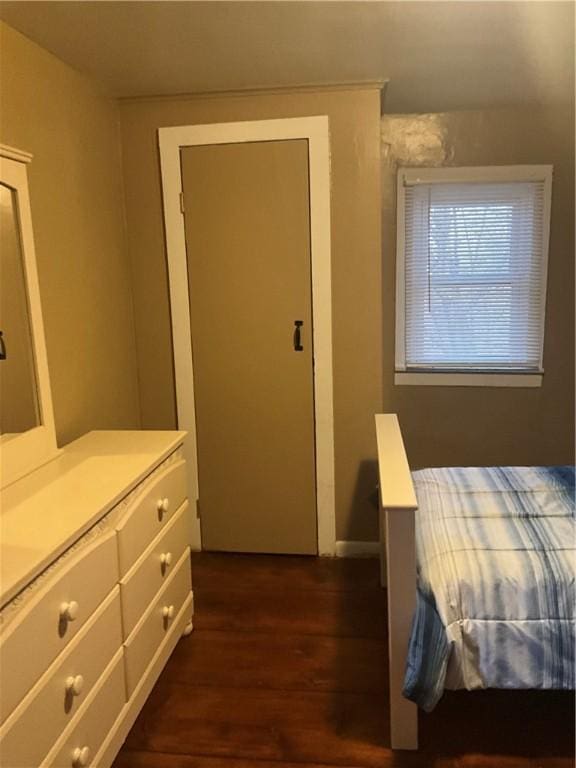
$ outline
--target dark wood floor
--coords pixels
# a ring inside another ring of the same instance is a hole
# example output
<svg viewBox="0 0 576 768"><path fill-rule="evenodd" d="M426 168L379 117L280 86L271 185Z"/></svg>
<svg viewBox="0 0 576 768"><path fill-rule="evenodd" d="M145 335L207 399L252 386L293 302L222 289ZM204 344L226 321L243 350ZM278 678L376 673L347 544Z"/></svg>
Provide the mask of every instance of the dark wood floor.
<svg viewBox="0 0 576 768"><path fill-rule="evenodd" d="M193 635L181 640L117 758L114 768L325 768L329 766L353 766L357 768L571 768L574 764L574 701L571 693L494 691L447 693L432 714L420 716L420 750L416 753L393 753L389 747L385 610L385 592L378 587L378 565L376 560L339 560L292 557L203 554L193 556L193 577L196 608Z"/></svg>

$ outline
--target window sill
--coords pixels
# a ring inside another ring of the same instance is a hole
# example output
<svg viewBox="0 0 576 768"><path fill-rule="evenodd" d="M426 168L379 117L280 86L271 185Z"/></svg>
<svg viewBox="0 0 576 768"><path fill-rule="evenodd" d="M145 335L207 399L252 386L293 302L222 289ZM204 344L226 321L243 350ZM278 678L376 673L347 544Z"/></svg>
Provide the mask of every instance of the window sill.
<svg viewBox="0 0 576 768"><path fill-rule="evenodd" d="M395 385L438 386L454 386L459 387L463 386L482 387L506 387L529 388L542 387L543 373L533 373L529 374L476 372L465 373L445 372L395 372Z"/></svg>

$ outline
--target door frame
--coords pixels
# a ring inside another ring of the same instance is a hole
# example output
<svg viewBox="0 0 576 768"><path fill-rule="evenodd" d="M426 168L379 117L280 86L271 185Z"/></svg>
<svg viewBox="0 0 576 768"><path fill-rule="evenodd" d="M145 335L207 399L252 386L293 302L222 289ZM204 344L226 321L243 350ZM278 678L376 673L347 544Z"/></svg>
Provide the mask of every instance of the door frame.
<svg viewBox="0 0 576 768"><path fill-rule="evenodd" d="M181 207L182 180L181 176L180 149L191 146L300 139L308 141L312 302L314 356L313 369L315 425L316 495L318 555L336 555L332 338L331 251L330 226L330 163L329 122L327 116L308 117L167 127L158 128L166 245L168 265L178 428L188 431L184 449L188 465L188 483L189 499L198 501L199 496L192 346L184 217ZM200 522L197 516L192 521L191 544L193 549L201 550Z"/></svg>

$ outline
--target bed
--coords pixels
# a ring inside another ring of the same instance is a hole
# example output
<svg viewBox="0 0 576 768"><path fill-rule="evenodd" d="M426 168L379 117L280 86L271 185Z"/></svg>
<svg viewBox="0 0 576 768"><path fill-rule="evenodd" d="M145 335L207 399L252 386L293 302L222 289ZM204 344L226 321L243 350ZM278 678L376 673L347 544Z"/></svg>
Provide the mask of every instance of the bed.
<svg viewBox="0 0 576 768"><path fill-rule="evenodd" d="M389 642L391 694L391 735L393 748L408 749L417 747L417 705L428 711L433 708L446 688L501 688L574 689L575 567L574 467L512 467L427 469L410 473L395 415L377 416L381 502L382 542L389 602Z"/></svg>

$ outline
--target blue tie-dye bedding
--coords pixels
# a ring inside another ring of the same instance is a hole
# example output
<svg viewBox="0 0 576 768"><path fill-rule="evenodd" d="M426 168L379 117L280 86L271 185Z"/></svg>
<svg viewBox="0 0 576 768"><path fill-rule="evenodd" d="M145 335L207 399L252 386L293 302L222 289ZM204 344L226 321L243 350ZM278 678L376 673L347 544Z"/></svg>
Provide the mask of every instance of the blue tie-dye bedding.
<svg viewBox="0 0 576 768"><path fill-rule="evenodd" d="M404 695L429 712L442 695L444 688L506 688L573 689L575 685L575 566L574 467L429 468L412 473L419 506L416 516L416 541L418 568L417 606L409 648Z"/></svg>

